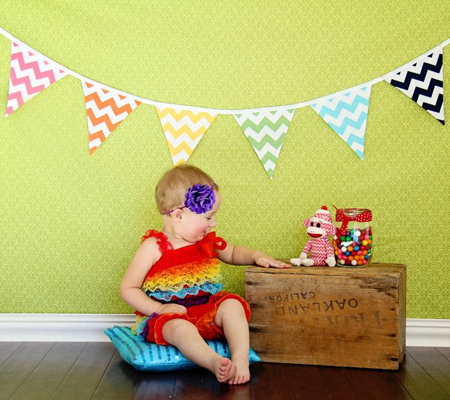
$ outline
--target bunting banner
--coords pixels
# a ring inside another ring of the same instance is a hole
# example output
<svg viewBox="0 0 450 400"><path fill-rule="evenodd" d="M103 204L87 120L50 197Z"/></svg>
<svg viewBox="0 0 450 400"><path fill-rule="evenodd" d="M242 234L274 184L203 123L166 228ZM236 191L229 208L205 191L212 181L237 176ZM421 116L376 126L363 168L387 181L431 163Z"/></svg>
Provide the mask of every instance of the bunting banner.
<svg viewBox="0 0 450 400"><path fill-rule="evenodd" d="M0 27L0 33L11 41L10 81L5 117L9 116L24 103L55 82L69 75L81 81L85 98L89 136L88 143L89 153L92 154L134 109L142 103L155 106L174 166L186 163L213 122L218 115L233 115L247 139L252 146L269 177L273 179L282 148L295 111L300 108L310 107L341 137L360 159L364 159L367 121L370 96L372 86L380 82L386 81L408 96L444 125L443 58L443 48L450 44L450 38L427 52L382 76L349 88L314 99L293 104L235 110L209 108L163 103L124 92L83 76L52 60L27 45Z"/></svg>
<svg viewBox="0 0 450 400"><path fill-rule="evenodd" d="M293 117L295 109L283 110L267 112L255 113L235 114L234 117L252 146L266 171L271 179L273 179L275 169L288 129Z"/></svg>
<svg viewBox="0 0 450 400"><path fill-rule="evenodd" d="M203 137L207 130L218 115L207 112L196 112L177 107L156 107L157 112L162 126L174 165L178 165L187 162L192 153Z"/></svg>
<svg viewBox="0 0 450 400"><path fill-rule="evenodd" d="M331 98L323 102L311 105L312 107L324 120L352 149L362 160L364 157L364 148L367 119L371 86L359 87L342 95Z"/></svg>
<svg viewBox="0 0 450 400"><path fill-rule="evenodd" d="M131 97L127 97L105 89L101 86L92 84L82 80L83 91L84 91L88 125L89 137L89 153L92 154L130 113L141 103Z"/></svg>
<svg viewBox="0 0 450 400"><path fill-rule="evenodd" d="M24 103L32 98L55 82L67 75L66 71L54 65L51 61L44 58L38 53L34 53L24 46L11 40L11 50L10 73L9 91L7 100L6 117L16 110Z"/></svg>
<svg viewBox="0 0 450 400"><path fill-rule="evenodd" d="M430 54L412 65L407 69L400 71L390 78L386 79L386 81L404 93L427 111L440 122L445 125L444 117L443 64L443 48Z"/></svg>

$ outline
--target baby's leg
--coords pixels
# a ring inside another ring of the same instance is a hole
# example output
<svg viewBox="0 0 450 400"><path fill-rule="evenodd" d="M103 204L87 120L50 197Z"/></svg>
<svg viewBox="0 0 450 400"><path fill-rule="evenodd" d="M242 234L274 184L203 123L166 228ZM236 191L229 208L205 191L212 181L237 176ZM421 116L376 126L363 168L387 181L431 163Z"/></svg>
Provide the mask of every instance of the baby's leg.
<svg viewBox="0 0 450 400"><path fill-rule="evenodd" d="M230 349L232 363L237 367L235 376L227 382L230 384L242 384L250 381L249 360L249 328L245 312L242 304L237 299L228 299L220 303L214 322L217 326L223 329L226 338Z"/></svg>
<svg viewBox="0 0 450 400"><path fill-rule="evenodd" d="M229 359L221 357L211 349L200 335L196 327L191 323L183 319L173 319L166 322L162 329L163 338L172 345L178 348L185 357L196 364L213 372L217 378L219 382L225 383L235 375L236 368Z"/></svg>

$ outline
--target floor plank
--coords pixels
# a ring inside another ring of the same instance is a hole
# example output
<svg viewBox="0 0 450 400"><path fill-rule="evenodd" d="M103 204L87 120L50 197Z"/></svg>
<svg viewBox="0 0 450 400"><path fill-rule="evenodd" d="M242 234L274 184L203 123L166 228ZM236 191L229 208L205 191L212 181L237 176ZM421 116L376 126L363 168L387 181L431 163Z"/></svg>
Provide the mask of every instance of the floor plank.
<svg viewBox="0 0 450 400"><path fill-rule="evenodd" d="M18 349L22 346L23 342L0 342L0 366L4 364Z"/></svg>
<svg viewBox="0 0 450 400"><path fill-rule="evenodd" d="M308 366L289 364L284 364L283 368L288 384L291 393L293 398L300 400L308 399L309 400L315 400L327 398L329 391L325 384L326 383L320 371L320 367L316 366Z"/></svg>
<svg viewBox="0 0 450 400"><path fill-rule="evenodd" d="M240 385L230 385L227 383L222 383L218 382L215 376L211 372L212 380L213 400L251 400L254 398L252 392L253 382L255 381L256 377L255 365L250 365L250 371L251 375L250 382Z"/></svg>
<svg viewBox="0 0 450 400"><path fill-rule="evenodd" d="M62 342L55 345L47 354L39 364L12 396L9 400L48 400L56 390L83 350L86 347L86 343L64 343Z"/></svg>
<svg viewBox="0 0 450 400"><path fill-rule="evenodd" d="M296 399L320 400L329 398L336 399L355 399L360 400L371 399L369 390L361 378L356 374L356 370L345 368L295 365L283 365L288 379L292 395Z"/></svg>
<svg viewBox="0 0 450 400"><path fill-rule="evenodd" d="M408 347L408 352L415 360L446 393L450 396L450 361L435 348L423 347Z"/></svg>
<svg viewBox="0 0 450 400"><path fill-rule="evenodd" d="M96 343L94 342L87 345L83 350L81 354L56 391L51 398L55 400L61 399L68 400L90 400L102 377L114 354L115 350L112 343L100 342Z"/></svg>
<svg viewBox="0 0 450 400"><path fill-rule="evenodd" d="M321 367L320 371L325 383L325 386L328 390L328 396L333 399L352 400L366 400L370 398L364 387L353 382L349 374L348 369L336 367Z"/></svg>
<svg viewBox="0 0 450 400"><path fill-rule="evenodd" d="M36 367L43 359L56 343L24 343L0 368L0 400L5 400L10 398L33 371Z"/></svg>
<svg viewBox="0 0 450 400"><path fill-rule="evenodd" d="M202 368L193 370L179 372L175 386L173 397L174 399L193 400L213 400L213 379L215 379L214 375L208 370Z"/></svg>
<svg viewBox="0 0 450 400"><path fill-rule="evenodd" d="M220 384L211 372L201 369L157 373L138 371L124 362L111 343L31 343L1 342L0 347L0 399L67 400L116 400L142 400L146 399L185 400L270 400L274 399L291 400L353 399L362 400L450 400L450 348L432 348L408 347L406 357L398 371L359 369L270 363L258 363L251 366L251 381L244 385Z"/></svg>
<svg viewBox="0 0 450 400"><path fill-rule="evenodd" d="M393 371L374 370L366 369L349 369L349 372L351 379L359 379L362 385L364 385L368 394L370 399L375 400L413 400L411 396L406 391L397 381Z"/></svg>
<svg viewBox="0 0 450 400"><path fill-rule="evenodd" d="M250 383L252 390L252 395L253 399L263 400L266 399L280 399L287 400L292 399L288 381L282 364L268 363L258 363L253 365L250 367L251 377Z"/></svg>
<svg viewBox="0 0 450 400"><path fill-rule="evenodd" d="M133 399L135 383L138 383L143 372L135 370L134 368L126 363L121 359L120 354L116 351L101 380L91 400L124 400Z"/></svg>
<svg viewBox="0 0 450 400"><path fill-rule="evenodd" d="M257 400L263 399L260 397L253 397L251 384L249 383L241 385L236 385L220 384L217 380L216 389L214 395L214 400L246 400L259 399ZM281 397L277 397L277 399L281 399Z"/></svg>
<svg viewBox="0 0 450 400"><path fill-rule="evenodd" d="M450 400L450 396L446 394L444 390L437 384L415 360L409 353L409 348L402 364L402 368L395 372L394 373L399 382L414 400Z"/></svg>
<svg viewBox="0 0 450 400"><path fill-rule="evenodd" d="M173 395L175 386L179 372L162 372L161 373L147 372L140 373L139 377L135 383L133 390L133 400L146 400L153 399L157 400L164 399L173 399Z"/></svg>
<svg viewBox="0 0 450 400"><path fill-rule="evenodd" d="M439 347L435 349L437 350L445 357L449 360L450 360L450 347L442 348L444 347Z"/></svg>
<svg viewBox="0 0 450 400"><path fill-rule="evenodd" d="M347 378L350 386L352 390L355 394L357 399L366 400L374 400L369 387L366 384L363 378L359 373L359 369L355 368L344 368L347 374ZM383 398L383 400L388 400L384 398Z"/></svg>

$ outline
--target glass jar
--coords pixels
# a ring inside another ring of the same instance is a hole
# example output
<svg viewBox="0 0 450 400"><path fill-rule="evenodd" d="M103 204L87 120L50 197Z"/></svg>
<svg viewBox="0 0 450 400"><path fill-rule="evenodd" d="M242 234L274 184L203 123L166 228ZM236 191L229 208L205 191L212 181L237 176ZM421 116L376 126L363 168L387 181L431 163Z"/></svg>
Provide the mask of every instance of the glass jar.
<svg viewBox="0 0 450 400"><path fill-rule="evenodd" d="M348 208L340 209L336 208L336 218L335 218L337 229L336 233L333 238L333 245L337 262L337 266L358 267L363 267L369 265L373 252L373 240L371 223L372 219L372 210L356 208Z"/></svg>

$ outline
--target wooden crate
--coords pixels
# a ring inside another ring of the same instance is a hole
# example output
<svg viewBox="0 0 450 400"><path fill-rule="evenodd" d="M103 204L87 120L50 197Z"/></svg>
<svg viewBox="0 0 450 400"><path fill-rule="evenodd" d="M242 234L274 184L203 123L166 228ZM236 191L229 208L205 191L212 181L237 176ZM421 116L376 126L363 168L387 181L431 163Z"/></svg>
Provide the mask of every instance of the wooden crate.
<svg viewBox="0 0 450 400"><path fill-rule="evenodd" d="M251 304L250 337L251 345L263 361L270 362L353 367L385 369L397 369L402 361L405 353L405 338L406 316L405 312L406 292L406 266L397 264L373 263L364 268L293 267L289 269L250 267L245 270L245 298Z"/></svg>

